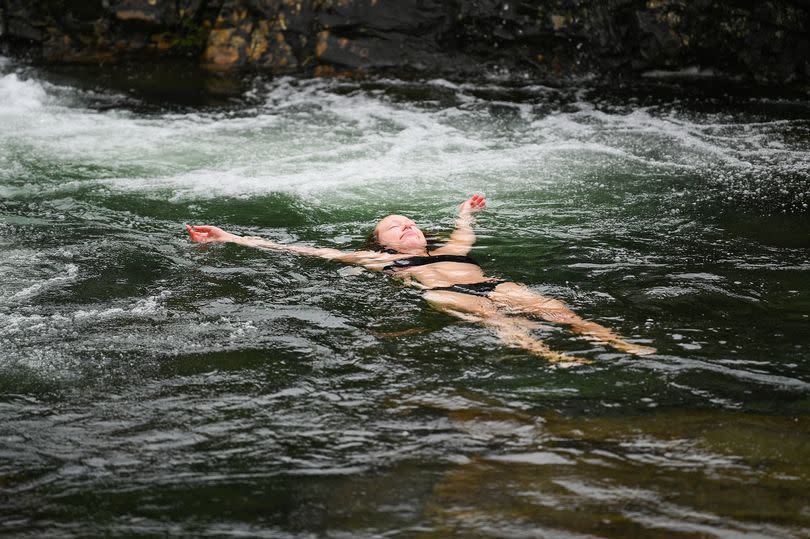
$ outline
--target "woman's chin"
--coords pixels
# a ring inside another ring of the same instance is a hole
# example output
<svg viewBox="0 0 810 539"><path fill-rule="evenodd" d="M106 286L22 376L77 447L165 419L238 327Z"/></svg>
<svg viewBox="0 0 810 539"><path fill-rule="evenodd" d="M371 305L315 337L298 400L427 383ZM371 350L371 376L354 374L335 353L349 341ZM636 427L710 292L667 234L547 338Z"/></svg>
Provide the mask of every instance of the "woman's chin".
<svg viewBox="0 0 810 539"><path fill-rule="evenodd" d="M400 246L400 250L410 250L408 251L417 250L424 250L426 246L423 242L405 242Z"/></svg>

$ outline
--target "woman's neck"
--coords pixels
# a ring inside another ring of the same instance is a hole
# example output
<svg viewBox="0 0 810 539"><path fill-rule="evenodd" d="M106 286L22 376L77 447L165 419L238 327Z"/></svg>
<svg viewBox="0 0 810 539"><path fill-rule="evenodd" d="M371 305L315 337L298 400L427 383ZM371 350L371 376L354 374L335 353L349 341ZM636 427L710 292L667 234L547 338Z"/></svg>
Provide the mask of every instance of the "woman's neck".
<svg viewBox="0 0 810 539"><path fill-rule="evenodd" d="M429 252L425 249L413 248L415 249L410 249L400 250L399 252L403 254L413 255L414 256L429 256Z"/></svg>

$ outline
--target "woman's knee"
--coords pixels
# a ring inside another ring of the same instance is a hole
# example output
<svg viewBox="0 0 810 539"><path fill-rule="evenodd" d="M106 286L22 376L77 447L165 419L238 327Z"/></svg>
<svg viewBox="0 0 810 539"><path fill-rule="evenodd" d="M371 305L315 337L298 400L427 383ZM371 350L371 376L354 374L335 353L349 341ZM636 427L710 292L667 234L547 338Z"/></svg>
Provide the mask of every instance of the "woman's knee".
<svg viewBox="0 0 810 539"><path fill-rule="evenodd" d="M563 302L558 300L544 296L532 291L526 286L521 284L508 282L499 285L491 297L494 300L509 306L519 307L525 309L531 310L535 309L562 310L568 309Z"/></svg>

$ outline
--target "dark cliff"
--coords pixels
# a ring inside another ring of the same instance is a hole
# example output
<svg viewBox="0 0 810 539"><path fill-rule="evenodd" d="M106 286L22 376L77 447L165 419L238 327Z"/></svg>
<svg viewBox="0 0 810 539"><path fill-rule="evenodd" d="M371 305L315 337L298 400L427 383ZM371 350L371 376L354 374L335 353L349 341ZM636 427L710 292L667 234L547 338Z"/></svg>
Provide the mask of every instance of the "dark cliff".
<svg viewBox="0 0 810 539"><path fill-rule="evenodd" d="M606 0L597 3L578 0L519 1L403 0L0 0L0 28L6 48L48 63L146 61L165 56L186 57L213 71L255 70L272 73L326 74L390 70L452 76L470 76L502 69L512 75L565 78L589 74L635 76L653 71L675 71L689 69L696 73L718 73L747 80L808 83L810 75L810 0L779 0L760 2L737 0Z"/></svg>

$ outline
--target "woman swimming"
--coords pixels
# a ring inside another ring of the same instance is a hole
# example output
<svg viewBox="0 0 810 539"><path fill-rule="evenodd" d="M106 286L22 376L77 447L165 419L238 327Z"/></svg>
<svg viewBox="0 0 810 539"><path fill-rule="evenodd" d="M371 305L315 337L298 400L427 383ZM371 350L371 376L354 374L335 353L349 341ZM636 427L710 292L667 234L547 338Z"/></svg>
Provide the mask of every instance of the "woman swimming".
<svg viewBox="0 0 810 539"><path fill-rule="evenodd" d="M402 215L390 215L381 220L374 229L373 240L381 249L346 252L335 249L279 244L260 238L234 235L214 226L186 226L192 242L228 242L253 247L297 253L358 265L395 276L408 284L425 290L424 297L432 305L442 311L462 319L483 324L494 329L499 338L508 345L523 348L552 362L586 362L579 358L555 352L530 333L537 326L527 315L550 322L568 325L574 332L632 354L643 355L655 352L654 348L628 343L607 328L581 318L559 301L535 293L522 284L486 277L478 264L467 256L475 241L475 235L472 228L474 214L486 207L484 196L475 195L461 204L455 228L446 244L429 252L425 236L412 220Z"/></svg>

